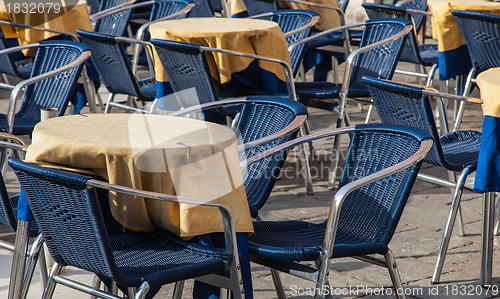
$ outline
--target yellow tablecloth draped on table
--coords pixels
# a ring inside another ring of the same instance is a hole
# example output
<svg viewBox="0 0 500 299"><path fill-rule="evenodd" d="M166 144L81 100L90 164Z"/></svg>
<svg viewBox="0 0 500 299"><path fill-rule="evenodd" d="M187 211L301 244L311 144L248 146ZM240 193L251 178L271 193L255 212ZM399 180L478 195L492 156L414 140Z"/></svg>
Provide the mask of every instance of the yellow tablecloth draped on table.
<svg viewBox="0 0 500 299"><path fill-rule="evenodd" d="M293 9L300 9L311 10L316 12L320 15L320 19L316 26L321 30L325 30L338 27L340 26L340 20L337 12L331 9L324 8L320 8L312 5L301 4L290 2L280 2L280 6L284 8ZM246 11L246 8L242 0L227 0L229 15L234 16L242 13ZM338 3L334 0L303 0L312 3L331 6L339 8Z"/></svg>
<svg viewBox="0 0 500 299"><path fill-rule="evenodd" d="M36 12L24 12L24 8L18 11L14 9L13 5L16 1L0 1L0 20L3 20L26 25L35 26L47 29L59 30L69 32L75 34L77 29L92 31L92 27L90 21L86 0L45 1L31 0L24 0L18 3L27 3L44 4L41 6L37 6ZM20 28L13 28L9 26L1 26L6 38L18 38L19 44L24 45L38 42L57 35L57 34L42 31L32 30L27 30ZM49 4L59 3L61 6L59 13L56 13L54 6ZM5 5L11 4L9 7Z"/></svg>
<svg viewBox="0 0 500 299"><path fill-rule="evenodd" d="M479 87L483 104L483 114L486 116L490 116L500 118L500 68L493 68L479 74L476 79L477 84Z"/></svg>
<svg viewBox="0 0 500 299"><path fill-rule="evenodd" d="M428 0L429 8L432 14L432 26L433 38L437 39L439 51L446 51L455 49L462 45L465 45L465 41L457 24L451 12L453 10L464 10L486 12L484 13L500 14L500 2L495 2L484 0Z"/></svg>
<svg viewBox="0 0 500 299"><path fill-rule="evenodd" d="M46 162L72 167L90 169L105 178L111 183L150 191L209 200L217 200L229 206L234 213L237 232L254 232L243 183L237 150L237 139L235 133L226 127L197 120L156 115L128 114L95 114L86 116L77 115L55 118L42 122L35 127L32 145L28 148L27 161ZM116 220L129 229L140 231L152 230L156 226L164 228L182 237L189 237L214 232L222 232L223 228L219 210L215 208L161 202L123 195L110 194L110 204L112 213ZM188 145L191 152L190 161L186 159Z"/></svg>
<svg viewBox="0 0 500 299"><path fill-rule="evenodd" d="M281 59L290 62L286 41L277 23L262 20L219 18L188 18L177 20L170 20L156 23L150 26L151 38L186 42L214 48L237 51ZM221 84L227 83L231 78L231 74L245 70L249 66L253 59L239 57L223 54L208 55L213 78ZM285 81L283 69L279 64L262 61L258 61L259 67L276 75L280 80ZM156 77L157 81L163 82L167 81L160 61L156 56L155 63Z"/></svg>

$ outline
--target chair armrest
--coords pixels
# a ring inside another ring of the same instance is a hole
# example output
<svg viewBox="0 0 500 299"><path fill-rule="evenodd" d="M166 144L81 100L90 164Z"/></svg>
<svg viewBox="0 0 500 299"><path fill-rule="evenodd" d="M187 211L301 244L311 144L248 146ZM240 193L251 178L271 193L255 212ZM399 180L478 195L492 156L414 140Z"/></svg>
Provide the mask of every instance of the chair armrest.
<svg viewBox="0 0 500 299"><path fill-rule="evenodd" d="M129 9L129 6L133 5L137 0L131 0L124 3L104 10L91 15L90 17L90 21L93 22L104 17L108 16L120 11L127 9ZM150 3L154 1L150 1L146 2L148 3L147 5L152 4Z"/></svg>
<svg viewBox="0 0 500 299"><path fill-rule="evenodd" d="M323 138L325 138L348 133L350 134L354 132L354 126L351 126L322 132L301 137L296 138L280 145L267 150L263 152L247 158L246 160L242 161L240 165L242 169L242 171L252 164L269 157L274 155L291 149L301 144Z"/></svg>
<svg viewBox="0 0 500 299"><path fill-rule="evenodd" d="M230 55L249 58L254 59L267 61L280 64L284 70L286 81L288 96L293 100L297 101L294 82L293 77L293 71L289 63L283 60L264 56L257 55L236 51L220 49L212 48L202 46L199 48L203 51L213 52Z"/></svg>
<svg viewBox="0 0 500 299"><path fill-rule="evenodd" d="M24 28L32 30L43 31L57 34L69 36L71 39L75 41L79 41L78 37L74 34L69 32L58 30L52 29L48 29L36 26L32 26L28 25L15 23L7 21L0 20L0 25L5 25L17 27Z"/></svg>
<svg viewBox="0 0 500 299"><path fill-rule="evenodd" d="M340 213L343 202L350 193L364 186L382 179L397 173L414 165L423 160L432 147L434 141L430 138L423 139L418 150L414 154L403 161L392 166L373 173L370 175L349 183L345 185L337 191L331 204L326 228L327 230L322 248L327 248L326 256L331 256L332 254Z"/></svg>
<svg viewBox="0 0 500 299"><path fill-rule="evenodd" d="M224 230L224 234L226 249L230 257L231 266L238 270L236 272L239 276L237 281L241 281L241 277L237 246L235 224L234 218L230 209L228 206L215 200L200 199L185 197L135 189L133 188L111 184L99 180L91 179L87 181L87 185L93 187L124 194L161 201L196 205L214 207L219 209L222 215Z"/></svg>
<svg viewBox="0 0 500 299"><path fill-rule="evenodd" d="M412 9L406 9L407 12L411 14L418 14L426 16L432 16L432 13L427 11L416 10Z"/></svg>
<svg viewBox="0 0 500 299"><path fill-rule="evenodd" d="M19 159L23 159L28 147L27 146L23 140L16 136L11 134L5 133L0 133L0 146L1 150L0 151L5 152L5 150L11 150L14 152L14 156ZM20 157L23 156L22 158Z"/></svg>
<svg viewBox="0 0 500 299"><path fill-rule="evenodd" d="M343 10L341 8L334 6L322 4L307 1L299 0L282 0L280 1L301 4L313 7L334 10L339 16L340 21L340 25L343 26L346 24L345 19L345 14Z"/></svg>
<svg viewBox="0 0 500 299"><path fill-rule="evenodd" d="M11 93L10 98L9 108L7 117L6 133L12 133L13 126L14 122L14 115L16 108L16 100L20 91L24 88L35 83L57 75L73 68L84 63L90 56L90 51L85 51L80 54L80 56L70 63L66 65L56 69L48 72L28 79L20 82L15 86ZM22 46L10 48L6 50L0 51L0 55L9 52L18 48L29 48L38 47L40 44L33 44L28 46Z"/></svg>
<svg viewBox="0 0 500 299"><path fill-rule="evenodd" d="M146 51L146 53L148 61L148 66L150 70L151 76L154 76L154 57L152 54L152 45L148 42L142 40L131 38L120 36L118 36L114 38L116 41L124 43L129 43L134 44L134 53L132 57L131 67L133 75L134 74L135 74L137 70L138 61L139 55L139 47L142 46L149 50Z"/></svg>

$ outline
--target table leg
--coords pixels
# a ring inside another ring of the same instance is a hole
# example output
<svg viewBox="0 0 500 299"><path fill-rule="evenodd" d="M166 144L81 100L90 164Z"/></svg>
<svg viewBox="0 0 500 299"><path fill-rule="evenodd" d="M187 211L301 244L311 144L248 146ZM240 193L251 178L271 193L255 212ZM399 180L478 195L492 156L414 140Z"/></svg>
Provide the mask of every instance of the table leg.
<svg viewBox="0 0 500 299"><path fill-rule="evenodd" d="M492 281L492 269L493 247L493 239L494 217L494 197L492 192L483 194L483 223L482 238L481 261L480 284L483 286L487 285L491 285Z"/></svg>
<svg viewBox="0 0 500 299"><path fill-rule="evenodd" d="M15 248L13 256L12 264L11 273L9 284L9 288L8 299L17 299L21 298L22 287L24 278L25 267L27 256L28 243L29 237L30 225L30 221L17 220L17 228L15 242Z"/></svg>

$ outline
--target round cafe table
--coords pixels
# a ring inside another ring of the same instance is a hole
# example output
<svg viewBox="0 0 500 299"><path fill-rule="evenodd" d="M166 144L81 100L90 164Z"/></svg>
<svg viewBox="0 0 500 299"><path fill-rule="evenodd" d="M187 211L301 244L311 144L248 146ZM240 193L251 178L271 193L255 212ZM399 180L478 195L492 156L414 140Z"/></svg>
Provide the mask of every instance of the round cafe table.
<svg viewBox="0 0 500 299"><path fill-rule="evenodd" d="M155 115L131 114L91 114L67 116L49 119L38 124L33 131L32 143L28 149L26 160L41 163L45 162L62 166L89 170L103 177L111 183L145 190L208 200L217 200L231 207L235 220L237 232L254 232L243 183L237 149L237 138L234 132L226 127L193 119ZM128 229L139 231L150 231L157 225L185 238L210 233L224 231L219 209L196 206L147 200L121 194L110 194L110 208L115 219Z"/></svg>
<svg viewBox="0 0 500 299"><path fill-rule="evenodd" d="M46 29L59 30L76 34L76 29L80 29L92 31L86 0L45 1L33 0L13 1L15 0L4 0L0 2L0 20L8 21L21 24L40 27ZM57 34L44 31L24 29L22 28L13 28L9 26L1 26L6 38L17 38L20 46L38 42L56 36ZM21 6L15 6L16 3Z"/></svg>
<svg viewBox="0 0 500 299"><path fill-rule="evenodd" d="M286 40L277 23L264 20L221 18L187 18L176 20L169 20L156 23L150 26L150 33L152 38L192 43L208 47L236 51L279 59L290 62ZM254 87L260 85L261 91L276 93L286 93L285 76L281 65L266 61L256 61L252 59L217 53L206 53L213 77L217 84L224 84L239 83ZM158 98L165 96L163 83L168 81L160 61L156 55L155 66L158 92L157 93Z"/></svg>

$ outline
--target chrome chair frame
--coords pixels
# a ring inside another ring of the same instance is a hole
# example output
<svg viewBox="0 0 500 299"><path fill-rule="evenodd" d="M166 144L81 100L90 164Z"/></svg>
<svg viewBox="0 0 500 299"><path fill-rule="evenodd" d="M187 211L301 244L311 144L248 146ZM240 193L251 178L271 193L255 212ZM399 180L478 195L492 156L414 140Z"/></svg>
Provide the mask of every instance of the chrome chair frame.
<svg viewBox="0 0 500 299"><path fill-rule="evenodd" d="M342 88L339 97L339 107L336 128L344 127L344 120L348 126L349 124L349 120L346 114L345 107L347 103L347 100L351 100L367 104L371 104L371 100L370 102L357 99L347 98L347 93L349 89L350 79L353 71L355 59L361 54L388 43L393 42L407 35L413 29L413 25L407 25L404 29L393 36L358 49L350 53L346 60L345 69ZM337 31L342 31L348 36L347 29L363 26L365 23L357 23L359 24L348 25L335 28L322 32L308 38L299 41L294 44L289 46L289 53L295 47L301 44L309 42L319 37L324 36ZM335 136L333 151L338 156L332 160L331 170L328 186L329 189L334 189L336 178L335 170L337 169L338 163L340 144L341 139L340 136ZM373 106L370 106L369 114Z"/></svg>
<svg viewBox="0 0 500 299"><path fill-rule="evenodd" d="M297 264L297 268L289 267L278 262L271 265L256 258L250 260L263 265L277 267L271 271L276 286L282 289L277 291L279 298L285 298L285 294L280 282L277 269L310 281L316 282L315 291L315 296L322 295L323 286L328 286L328 274L330 267L330 258L332 255L335 239L342 203L350 193L364 186L408 168L423 160L428 151L432 148L433 140L429 138L422 141L419 149L411 156L405 160L388 168L383 169L365 177L347 184L337 191L331 202L327 222L327 227L322 247L323 251L315 269L314 267L301 264ZM260 160L278 153L292 148L303 143L322 138L337 136L343 134L350 134L354 132L354 127L345 127L297 138L274 148L265 151L249 158L241 165L243 169ZM390 249L385 256L385 261L371 257L360 257L360 259L377 265L387 267L394 285L397 295L399 289L404 289L392 253ZM404 298L404 292L400 298Z"/></svg>

